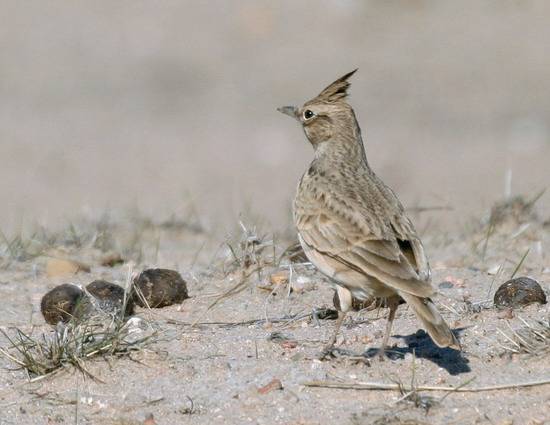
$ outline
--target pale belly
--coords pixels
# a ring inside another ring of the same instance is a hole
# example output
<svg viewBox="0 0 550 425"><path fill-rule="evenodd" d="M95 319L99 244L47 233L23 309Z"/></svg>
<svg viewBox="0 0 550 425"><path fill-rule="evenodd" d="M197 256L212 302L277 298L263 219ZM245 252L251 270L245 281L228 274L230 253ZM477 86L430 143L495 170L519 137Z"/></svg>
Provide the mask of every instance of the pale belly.
<svg viewBox="0 0 550 425"><path fill-rule="evenodd" d="M381 282L377 279L358 272L346 266L338 261L309 248L303 241L300 235L298 235L300 243L307 257L316 268L332 280L333 286L340 286L351 292L352 296L361 301L374 297L382 298L389 297L396 295L396 291Z"/></svg>

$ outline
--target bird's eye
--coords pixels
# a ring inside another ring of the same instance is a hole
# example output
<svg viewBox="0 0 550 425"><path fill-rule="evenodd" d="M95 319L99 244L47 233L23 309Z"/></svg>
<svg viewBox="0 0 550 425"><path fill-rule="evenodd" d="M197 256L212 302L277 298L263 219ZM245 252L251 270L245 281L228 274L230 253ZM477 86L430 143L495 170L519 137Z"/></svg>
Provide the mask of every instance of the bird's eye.
<svg viewBox="0 0 550 425"><path fill-rule="evenodd" d="M308 120L314 117L315 115L316 114L309 109L304 111L303 116L305 120Z"/></svg>

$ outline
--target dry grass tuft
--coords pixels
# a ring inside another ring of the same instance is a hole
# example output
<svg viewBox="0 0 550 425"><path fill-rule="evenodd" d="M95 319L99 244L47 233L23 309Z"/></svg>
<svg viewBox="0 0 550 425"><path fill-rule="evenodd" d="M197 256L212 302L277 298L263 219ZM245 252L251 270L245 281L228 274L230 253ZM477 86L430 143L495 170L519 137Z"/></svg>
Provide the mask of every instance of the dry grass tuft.
<svg viewBox="0 0 550 425"><path fill-rule="evenodd" d="M533 208L537 201L541 198L545 191L546 190L542 190L532 198L528 199L522 195L517 195L499 202L495 203L491 210L489 218L489 223L493 223L495 225L499 225L507 222L522 223L537 220L537 216Z"/></svg>
<svg viewBox="0 0 550 425"><path fill-rule="evenodd" d="M266 235L259 235L255 227L249 228L242 222L238 222L242 231L236 238L230 238L224 242L226 249L219 261L217 265L218 270L221 270L223 276L226 277L233 273L246 272L252 270L257 273L260 279L263 268L275 266L277 262L276 247L273 238Z"/></svg>
<svg viewBox="0 0 550 425"><path fill-rule="evenodd" d="M43 232L35 232L30 237L26 237L21 233L9 238L0 230L0 267L5 268L14 262L19 262L31 260L42 254L45 248L50 242L44 235Z"/></svg>
<svg viewBox="0 0 550 425"><path fill-rule="evenodd" d="M204 315L222 301L239 294L256 283L261 284L269 280L268 286L258 286L262 289L272 290L266 299L283 283L287 284L290 292L293 269L297 266L303 266L303 252L297 243L288 244L286 250L275 242L275 238L271 235L265 234L260 234L255 226L247 226L240 220L238 233L234 236L227 238L218 251L205 277L217 279L225 285L228 281L232 285L220 293L209 295L215 298L199 318L195 320L194 324L198 323ZM272 275L282 269L288 270L289 278L275 283L271 281Z"/></svg>
<svg viewBox="0 0 550 425"><path fill-rule="evenodd" d="M544 224L537 212L536 203L543 196L544 190L533 196L518 195L495 203L488 214L483 219L476 218L471 220L468 228L463 231L461 239L457 240L457 244L465 243L462 257L459 261L453 258L454 263L458 263L462 267L473 266L493 274L499 266L506 274L522 267L528 269L539 269L544 266L542 261L543 255L543 248L548 238L548 233L544 231ZM455 252L458 246L454 246Z"/></svg>
<svg viewBox="0 0 550 425"><path fill-rule="evenodd" d="M115 217L107 213L98 218L89 218L81 217L69 222L63 228L52 230L39 225L27 226L14 235L5 235L0 228L0 268L6 268L17 262L23 262L32 260L39 256L48 255L60 249L67 253L72 253L84 251L106 253L117 253L126 260L131 260L137 263L157 261L160 240L162 235L198 234L204 231L198 219L189 212L183 220L173 216L167 220L157 222L145 217L137 211L127 211L120 213Z"/></svg>
<svg viewBox="0 0 550 425"><path fill-rule="evenodd" d="M9 342L9 347L0 348L0 353L19 368L27 371L31 380L50 375L67 366L73 366L89 377L96 379L85 367L85 360L99 356L128 356L133 352L141 350L156 337L155 333L149 333L136 329L132 320L126 321L118 317L111 317L111 320L105 320L105 315L97 315L78 321L70 322L67 326L59 325L57 330L51 334L42 334L36 338L18 329L12 337L3 330L0 331Z"/></svg>
<svg viewBox="0 0 550 425"><path fill-rule="evenodd" d="M550 354L550 318L546 321L542 320L538 320L530 323L520 317L521 322L525 325L518 329L512 329L508 323L509 332L505 332L499 329L499 333L504 336L507 342L506 345L502 345L506 352L510 352L514 354L527 353L533 355L546 355Z"/></svg>
<svg viewBox="0 0 550 425"><path fill-rule="evenodd" d="M259 236L255 227L249 228L241 221L239 224L241 231L237 237L228 238L224 243L221 252L214 260L208 274L212 275L223 281L235 282L231 287L220 294L216 294L213 302L209 304L204 313L195 320L194 324L198 323L204 315L222 301L240 293L248 287L252 277L255 275L260 282L264 277L264 272L267 267L270 271L277 265L277 250L273 239L266 236Z"/></svg>
<svg viewBox="0 0 550 425"><path fill-rule="evenodd" d="M403 418L396 414L390 414L384 415L373 421L372 422L371 416L365 412L365 420L357 414L352 414L350 420L352 425L366 425L367 423L371 425L429 425L425 422L421 422L411 418Z"/></svg>

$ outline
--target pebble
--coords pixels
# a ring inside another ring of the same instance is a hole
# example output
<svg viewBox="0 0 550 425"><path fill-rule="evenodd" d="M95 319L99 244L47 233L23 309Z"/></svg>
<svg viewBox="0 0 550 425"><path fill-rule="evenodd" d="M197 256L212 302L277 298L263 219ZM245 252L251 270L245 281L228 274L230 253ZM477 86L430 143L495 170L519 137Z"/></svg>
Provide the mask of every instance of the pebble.
<svg viewBox="0 0 550 425"><path fill-rule="evenodd" d="M136 304L142 307L158 308L168 306L179 303L188 298L188 295L186 283L178 272L174 270L164 269L147 269L134 279L134 293L133 298Z"/></svg>
<svg viewBox="0 0 550 425"><path fill-rule="evenodd" d="M47 323L54 326L60 322L67 323L74 317L80 317L87 308L86 295L78 286L70 284L63 284L57 286L48 292L42 297L41 304L41 311L44 318Z"/></svg>
<svg viewBox="0 0 550 425"><path fill-rule="evenodd" d="M113 283L103 280L95 280L86 286L86 291L94 298L96 307L106 313L118 315L122 310L125 298L125 292L122 287ZM133 301L130 297L126 302L125 315L132 315L134 311L134 305Z"/></svg>
<svg viewBox="0 0 550 425"><path fill-rule="evenodd" d="M534 279L527 277L520 277L509 280L500 286L495 293L494 298L494 303L497 308L515 308L528 305L534 303L547 304L546 296L539 283Z"/></svg>

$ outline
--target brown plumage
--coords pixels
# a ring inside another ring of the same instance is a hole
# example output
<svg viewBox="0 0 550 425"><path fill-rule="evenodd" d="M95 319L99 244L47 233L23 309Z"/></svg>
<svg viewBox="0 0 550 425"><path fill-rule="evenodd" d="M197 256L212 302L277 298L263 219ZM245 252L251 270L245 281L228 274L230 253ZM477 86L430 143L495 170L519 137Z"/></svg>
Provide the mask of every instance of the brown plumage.
<svg viewBox="0 0 550 425"><path fill-rule="evenodd" d="M364 310L370 311L383 308L387 308L390 306L387 298L383 298L369 297L365 299L358 299L352 296L351 305L349 308L350 311L358 312ZM338 291L334 291L333 300L333 305L338 311L342 311ZM401 297L399 300L399 304L406 303Z"/></svg>
<svg viewBox="0 0 550 425"><path fill-rule="evenodd" d="M352 309L352 299L386 298L390 313L381 352L385 349L400 297L408 303L438 346L459 348L459 343L430 299L435 293L430 282L430 269L420 240L412 223L406 215L403 207L392 190L382 182L370 168L365 153L360 130L353 109L346 101L349 79L356 71L352 71L326 87L318 96L299 107L281 107L280 111L295 118L302 124L305 135L315 150L314 159L300 180L294 202L294 219L301 244L308 259L322 272L334 280L342 313L337 323L336 331L327 348L331 349L346 312Z"/></svg>

